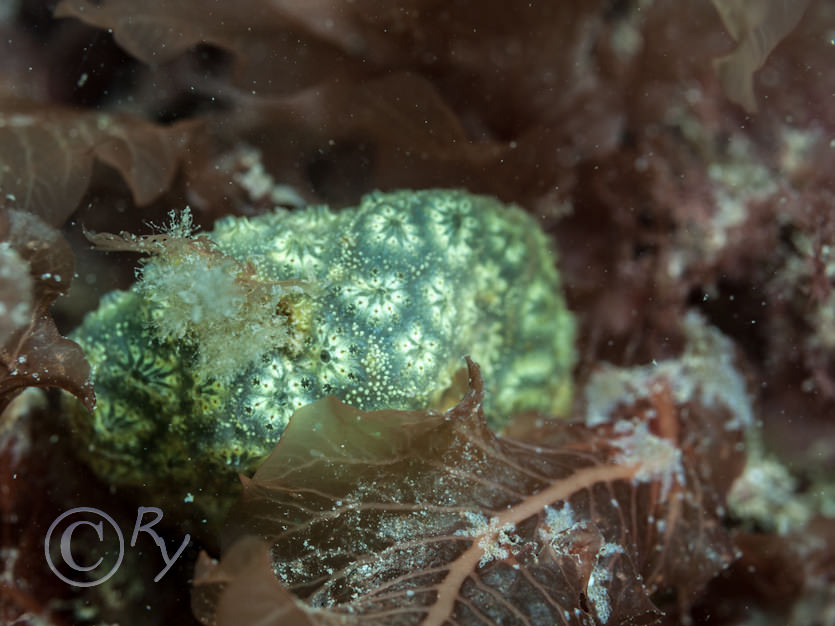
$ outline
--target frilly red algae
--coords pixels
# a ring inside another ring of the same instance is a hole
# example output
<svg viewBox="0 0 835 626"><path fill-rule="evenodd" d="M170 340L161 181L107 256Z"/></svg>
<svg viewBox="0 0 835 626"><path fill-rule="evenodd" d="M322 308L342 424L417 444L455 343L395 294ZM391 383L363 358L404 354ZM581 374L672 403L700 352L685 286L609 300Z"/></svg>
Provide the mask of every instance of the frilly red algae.
<svg viewBox="0 0 835 626"><path fill-rule="evenodd" d="M94 394L89 381L89 367L79 346L72 341L61 336L54 324L49 310L55 299L68 288L73 274L73 256L69 246L58 231L46 224L33 214L14 210L1 210L0 215L0 244L9 256L0 268L4 274L8 271L25 272L22 276L5 276L7 281L20 281L14 285L9 285L2 301L7 332L2 338L0 349L0 412L4 409L20 391L28 387L58 387L73 393L86 407L93 408Z"/></svg>
<svg viewBox="0 0 835 626"><path fill-rule="evenodd" d="M753 84L753 74L762 67L774 47L798 25L811 0L797 0L790 2L774 2L767 0L712 0L724 24L739 46L731 53L714 61L719 80L728 97L752 114L758 110Z"/></svg>
<svg viewBox="0 0 835 626"><path fill-rule="evenodd" d="M0 101L0 187L4 193L3 205L30 212L56 227L63 225L74 211L90 183L95 159L103 162L119 172L127 182L137 205L145 205L160 196L171 184L185 153L189 139L199 123L190 120L166 128L127 115L76 111L71 109L23 101Z"/></svg>
<svg viewBox="0 0 835 626"><path fill-rule="evenodd" d="M244 494L234 516L232 537L253 534L268 541L238 540L215 568L202 556L196 577L193 603L203 623L237 623L277 624L289 612L314 624L348 623L381 624L503 623L514 618L537 623L654 623L662 613L653 601L658 590L676 590L684 603L733 559L736 550L720 522L726 486L740 470L743 457L736 445L742 431L727 432L732 414L725 405L675 404L662 374L648 397L618 410L617 415L632 415L631 420L593 427L550 421L515 440L495 436L481 414L482 384L478 367L469 362L470 389L462 401L446 414L387 411L364 413L328 398L298 411L273 454L244 486ZM246 623L228 612L231 606L245 607ZM701 463L705 456L715 460L710 472Z"/></svg>

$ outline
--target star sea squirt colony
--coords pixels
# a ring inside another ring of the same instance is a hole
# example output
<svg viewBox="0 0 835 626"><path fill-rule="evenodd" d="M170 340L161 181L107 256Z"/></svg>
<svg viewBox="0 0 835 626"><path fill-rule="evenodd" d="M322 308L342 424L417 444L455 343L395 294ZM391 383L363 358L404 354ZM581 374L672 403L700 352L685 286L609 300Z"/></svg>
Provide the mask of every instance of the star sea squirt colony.
<svg viewBox="0 0 835 626"><path fill-rule="evenodd" d="M492 425L501 426L501 418L529 409L564 415L570 402L574 323L562 297L554 250L533 219L516 207L461 191L427 190L368 194L356 208L334 211L322 206L296 211L279 210L254 218L227 217L207 236L193 236L189 214L173 218L167 234L127 244L156 254L142 266L138 283L129 291L111 293L74 334L91 362L98 403L92 416L77 404L72 414L91 466L113 483L193 485L197 471L208 476L252 470L273 448L295 410L330 393L363 410L446 408L459 399L444 396L467 354L481 365L487 385L484 409ZM148 467L159 468L157 476L148 476Z"/></svg>

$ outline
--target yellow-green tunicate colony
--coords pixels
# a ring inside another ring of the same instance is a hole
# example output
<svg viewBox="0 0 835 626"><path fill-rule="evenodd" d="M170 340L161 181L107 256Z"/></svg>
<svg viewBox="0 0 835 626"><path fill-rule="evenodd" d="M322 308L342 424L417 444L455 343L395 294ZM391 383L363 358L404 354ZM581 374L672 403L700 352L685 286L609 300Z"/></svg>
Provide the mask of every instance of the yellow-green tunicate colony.
<svg viewBox="0 0 835 626"><path fill-rule="evenodd" d="M183 485L198 477L249 471L272 450L295 410L330 393L364 410L438 408L466 354L482 366L486 394L483 407L490 424L499 428L510 415L527 409L564 414L570 400L574 323L562 297L554 249L534 219L517 207L504 205L496 199L455 190L372 192L356 207L334 211L324 207L276 211L253 218L231 217L219 221L208 236L227 261L220 264L186 255L148 260L132 290L110 294L74 334L91 362L98 403L92 415L76 406L71 413L90 465L112 483L141 485L163 480ZM248 306L235 274L246 265L250 281L260 284L260 306Z"/></svg>

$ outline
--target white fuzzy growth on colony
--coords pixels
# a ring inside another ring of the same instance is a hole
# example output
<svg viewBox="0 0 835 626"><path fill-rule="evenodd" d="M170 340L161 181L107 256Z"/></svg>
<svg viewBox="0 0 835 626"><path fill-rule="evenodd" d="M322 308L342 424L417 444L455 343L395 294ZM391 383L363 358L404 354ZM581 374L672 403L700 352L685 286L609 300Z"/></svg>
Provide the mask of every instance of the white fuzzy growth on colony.
<svg viewBox="0 0 835 626"><path fill-rule="evenodd" d="M140 269L137 290L151 306L151 315L156 336L162 341L171 342L183 341L196 347L195 370L217 380L227 382L270 350L281 349L294 354L301 349L302 335L289 324L287 316L281 314L282 302L290 290L300 290L247 274L247 266L211 247L207 240L201 242L193 236L195 229L190 211L187 207L181 214L170 213L170 222L163 230L172 243L156 247L160 252Z"/></svg>

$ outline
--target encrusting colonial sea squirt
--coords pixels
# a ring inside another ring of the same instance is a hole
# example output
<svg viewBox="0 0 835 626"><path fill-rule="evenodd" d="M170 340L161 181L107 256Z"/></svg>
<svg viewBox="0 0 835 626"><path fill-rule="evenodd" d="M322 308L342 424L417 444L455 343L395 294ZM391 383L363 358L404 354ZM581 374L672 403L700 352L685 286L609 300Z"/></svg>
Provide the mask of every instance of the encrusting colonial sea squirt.
<svg viewBox="0 0 835 626"><path fill-rule="evenodd" d="M481 365L486 385L485 412L493 426L517 411L532 409L554 414L565 413L570 400L574 321L562 298L554 251L536 222L523 211L490 198L450 189L368 194L356 208L333 211L325 207L277 211L254 218L231 217L220 220L209 235L194 236L189 213L173 219L166 235L129 240L121 249L145 250L154 257L144 263L134 289L110 294L74 334L91 362L98 403L92 416L79 406L72 409L74 424L85 445L83 453L94 468L114 484L194 485L196 478L251 470L273 449L294 410L330 393L364 410L444 408L444 392L468 355Z"/></svg>

